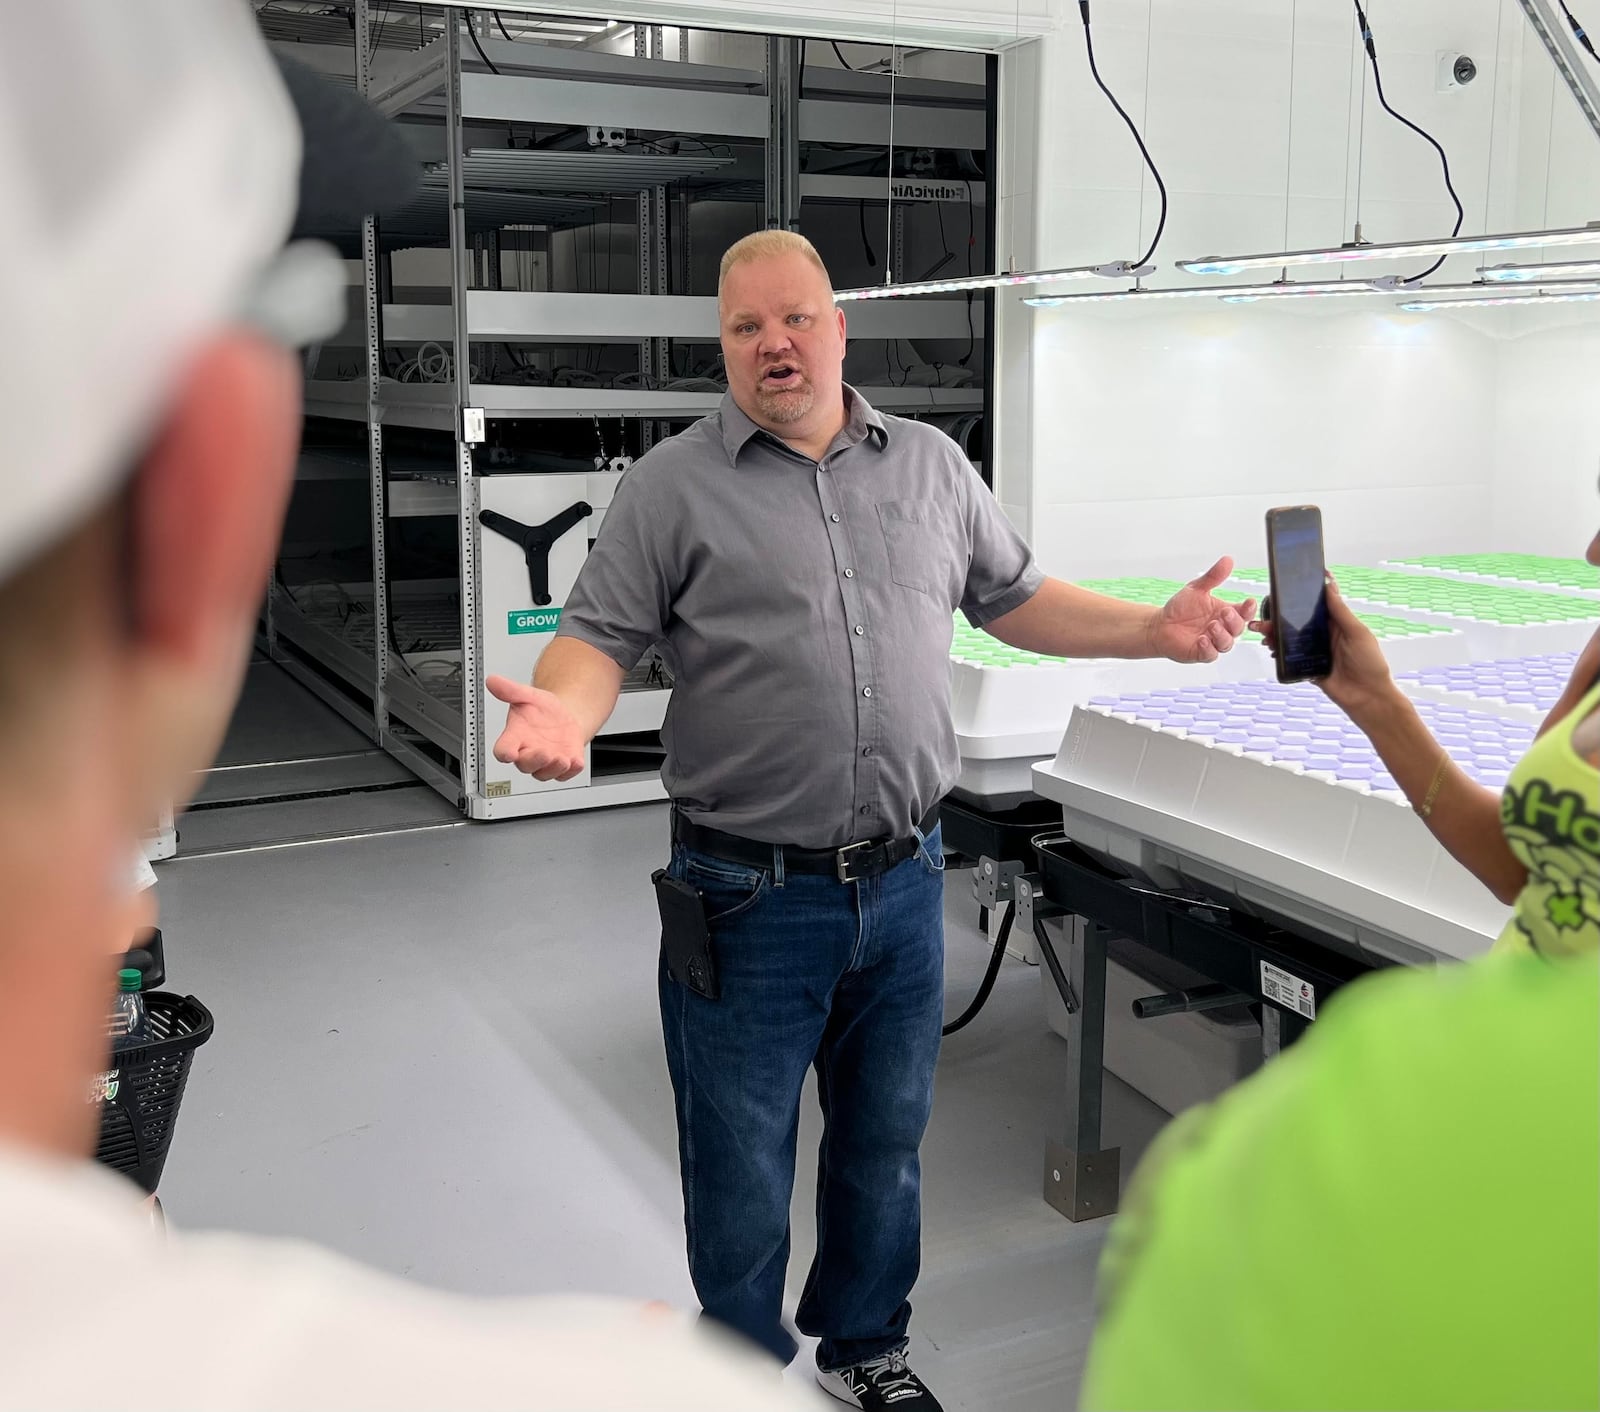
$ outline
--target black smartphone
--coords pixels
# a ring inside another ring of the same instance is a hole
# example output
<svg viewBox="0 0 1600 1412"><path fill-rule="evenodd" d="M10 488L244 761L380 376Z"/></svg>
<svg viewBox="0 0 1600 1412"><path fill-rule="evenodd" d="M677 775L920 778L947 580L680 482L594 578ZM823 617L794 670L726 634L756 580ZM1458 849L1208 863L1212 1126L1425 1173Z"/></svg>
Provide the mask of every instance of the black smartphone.
<svg viewBox="0 0 1600 1412"><path fill-rule="evenodd" d="M1332 671L1331 632L1327 606L1326 573L1321 512L1315 505L1272 508L1265 517L1278 681L1286 683L1324 677Z"/></svg>
<svg viewBox="0 0 1600 1412"><path fill-rule="evenodd" d="M662 945L669 972L674 980L707 999L718 1000L720 993L703 896L697 889L659 869L652 874L662 926Z"/></svg>

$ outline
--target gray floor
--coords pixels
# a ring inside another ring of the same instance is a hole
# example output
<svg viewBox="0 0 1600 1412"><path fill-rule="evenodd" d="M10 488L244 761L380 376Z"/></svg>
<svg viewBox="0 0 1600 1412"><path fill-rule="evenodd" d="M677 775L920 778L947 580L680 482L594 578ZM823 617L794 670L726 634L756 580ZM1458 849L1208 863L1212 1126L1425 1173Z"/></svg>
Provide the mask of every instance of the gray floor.
<svg viewBox="0 0 1600 1412"><path fill-rule="evenodd" d="M240 699L215 766L199 781L194 805L178 821L181 851L188 856L229 852L262 845L407 828L430 828L460 820L460 812L275 664L259 658L251 663Z"/></svg>
<svg viewBox="0 0 1600 1412"><path fill-rule="evenodd" d="M171 988L195 993L216 1013L216 1038L200 1052L161 1195L178 1223L305 1236L437 1286L481 1293L599 1290L693 1303L683 1258L671 1107L654 1006L655 921L647 874L663 852L665 809L655 806L173 861L159 871ZM1061 1409L1073 1406L1092 1317L1092 1279L1106 1224L1070 1225L1040 1199L1042 1148L1057 1097L1064 1047L1042 1024L1038 971L1008 961L986 1012L944 1048L934 1120L925 1147L925 1254L913 1328L915 1361L951 1409ZM949 975L952 1014L973 994L985 961L966 874L948 883ZM1108 1076L1106 1142L1123 1146L1125 1175L1165 1115ZM810 1259L816 1112L808 1103L797 1188L792 1292Z"/></svg>

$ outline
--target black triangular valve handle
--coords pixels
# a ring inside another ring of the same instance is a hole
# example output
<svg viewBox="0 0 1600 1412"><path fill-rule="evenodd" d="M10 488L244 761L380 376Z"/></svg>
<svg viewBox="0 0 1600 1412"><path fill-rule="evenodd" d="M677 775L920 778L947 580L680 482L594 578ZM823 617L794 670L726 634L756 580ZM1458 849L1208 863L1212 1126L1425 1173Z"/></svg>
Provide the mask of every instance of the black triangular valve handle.
<svg viewBox="0 0 1600 1412"><path fill-rule="evenodd" d="M518 544L523 549L534 606L545 607L552 601L549 589L548 558L550 550L561 537L593 514L593 508L586 502L577 502L542 524L535 526L526 525L494 510L480 511L480 522L486 528Z"/></svg>

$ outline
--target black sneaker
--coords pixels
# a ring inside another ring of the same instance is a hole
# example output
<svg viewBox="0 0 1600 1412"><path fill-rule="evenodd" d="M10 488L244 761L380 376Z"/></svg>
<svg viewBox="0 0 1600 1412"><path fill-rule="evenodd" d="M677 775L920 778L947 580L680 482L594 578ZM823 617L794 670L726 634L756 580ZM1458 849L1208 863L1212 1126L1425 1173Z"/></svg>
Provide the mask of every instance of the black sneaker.
<svg viewBox="0 0 1600 1412"><path fill-rule="evenodd" d="M941 1405L908 1365L904 1349L860 1364L838 1370L817 1372L819 1386L838 1401L860 1409L902 1409L906 1412L942 1412Z"/></svg>

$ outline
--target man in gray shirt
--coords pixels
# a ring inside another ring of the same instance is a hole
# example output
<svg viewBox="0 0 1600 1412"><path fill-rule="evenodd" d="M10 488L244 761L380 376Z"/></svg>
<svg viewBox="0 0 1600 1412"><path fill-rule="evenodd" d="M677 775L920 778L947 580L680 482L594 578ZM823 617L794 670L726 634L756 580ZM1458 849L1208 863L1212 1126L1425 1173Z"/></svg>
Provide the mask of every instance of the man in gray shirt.
<svg viewBox="0 0 1600 1412"><path fill-rule="evenodd" d="M793 232L767 231L743 239L723 257L718 313L730 391L719 411L644 456L623 481L531 687L496 678L488 686L511 709L495 757L541 779L567 779L583 768L585 747L613 709L625 672L658 644L677 680L664 732L666 783L674 803L672 864L657 880L666 921L660 982L664 1037L676 1099L691 1273L704 1310L789 1361L796 1345L781 1323L800 1091L813 1065L827 1125L819 1165L817 1251L796 1320L818 1339L819 1382L838 1399L862 1408L937 1409L937 1402L905 1362L908 1298L920 1265L920 1143L929 1113L943 1012L942 862L936 808L959 772L947 677L954 610L1008 643L1045 654L1212 660L1232 647L1253 611L1212 597L1232 568L1225 559L1159 611L1121 603L1044 576L969 462L940 430L878 413L841 380L846 325L817 252Z"/></svg>

